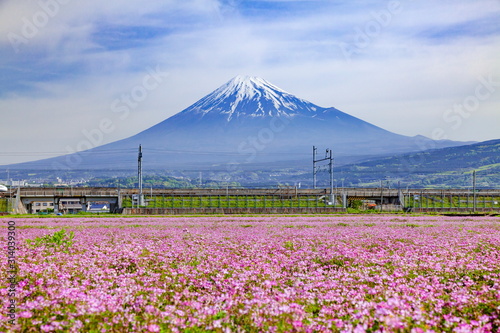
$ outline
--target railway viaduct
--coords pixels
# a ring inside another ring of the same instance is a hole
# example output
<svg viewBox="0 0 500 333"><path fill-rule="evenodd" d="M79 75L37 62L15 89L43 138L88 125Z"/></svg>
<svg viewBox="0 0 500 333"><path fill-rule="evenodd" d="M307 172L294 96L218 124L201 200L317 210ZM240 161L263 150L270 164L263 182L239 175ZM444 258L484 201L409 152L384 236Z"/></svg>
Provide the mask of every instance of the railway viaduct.
<svg viewBox="0 0 500 333"><path fill-rule="evenodd" d="M344 210L355 203L360 209L374 209L384 211L393 211L404 210L417 212L432 211L461 211L466 212L475 211L500 212L500 190L478 190L474 192L462 189L400 189L378 188L335 188L332 193L329 189L300 189L293 187L281 187L279 188L255 189L234 188L216 189L153 189L144 191L145 205L139 208L136 200L139 193L137 189L99 188L19 188L1 195L9 200L12 212L21 213L34 213L41 208L51 208L56 213L69 213L88 210L95 203L105 203L108 212L130 214L232 213L324 213Z"/></svg>

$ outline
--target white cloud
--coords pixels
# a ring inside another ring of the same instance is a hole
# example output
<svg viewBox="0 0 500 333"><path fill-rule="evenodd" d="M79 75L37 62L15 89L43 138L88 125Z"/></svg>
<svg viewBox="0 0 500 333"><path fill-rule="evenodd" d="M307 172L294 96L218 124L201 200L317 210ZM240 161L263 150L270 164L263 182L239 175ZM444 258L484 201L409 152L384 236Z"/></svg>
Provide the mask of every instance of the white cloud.
<svg viewBox="0 0 500 333"><path fill-rule="evenodd" d="M0 71L7 75L9 81L0 81L1 138L10 151L50 151L64 153L68 144L74 146L82 139L82 130L91 130L104 116L113 119L116 129L103 140L109 142L132 135L180 111L239 73L262 76L288 91L322 106L333 106L384 128L406 135L430 134L433 128L446 126L442 119L442 113L472 93L479 77L500 74L497 58L500 50L500 31L471 33L469 23L484 20L484 26L492 25L491 16L500 11L500 5L495 1L401 1L401 11L391 17L389 25L381 27L351 59L346 58L339 43L356 46L357 33L376 21L374 14L386 9L389 2L369 2L365 5L348 2L308 1L308 11L282 13L251 10L234 1L197 0L185 1L135 1L105 2L93 0L84 2L68 1L59 11L18 53L14 52L7 35L21 31L24 17L31 19L41 8L38 2L9 1L0 2ZM450 138L457 140L486 140L497 136L500 87L458 130L448 131ZM171 75L123 121L110 111L112 102L141 82L149 67L158 66ZM117 47L111 47L96 37L107 33ZM28 159L26 155L17 159L0 156L0 164ZM139 33L137 41L128 35L137 32L137 27L150 27ZM20 132L30 134L19 137Z"/></svg>

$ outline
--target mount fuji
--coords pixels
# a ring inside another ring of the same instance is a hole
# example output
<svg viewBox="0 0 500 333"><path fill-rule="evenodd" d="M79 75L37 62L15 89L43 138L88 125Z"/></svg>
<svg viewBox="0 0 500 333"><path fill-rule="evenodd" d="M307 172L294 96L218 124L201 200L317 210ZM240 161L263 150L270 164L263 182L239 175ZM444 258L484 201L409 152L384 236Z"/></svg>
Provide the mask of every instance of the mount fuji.
<svg viewBox="0 0 500 333"><path fill-rule="evenodd" d="M131 137L82 152L34 162L25 163L15 166L23 169L36 168L65 170L80 169L133 169L137 162L137 147L142 144L144 152L144 166L149 169L194 168L228 165L247 165L296 161L310 162L312 145L332 148L337 161L350 161L368 156L378 156L463 145L463 142L443 141L433 141L422 136L412 137L395 134L334 108L324 108L297 97L258 77L238 76L189 107L152 127Z"/></svg>

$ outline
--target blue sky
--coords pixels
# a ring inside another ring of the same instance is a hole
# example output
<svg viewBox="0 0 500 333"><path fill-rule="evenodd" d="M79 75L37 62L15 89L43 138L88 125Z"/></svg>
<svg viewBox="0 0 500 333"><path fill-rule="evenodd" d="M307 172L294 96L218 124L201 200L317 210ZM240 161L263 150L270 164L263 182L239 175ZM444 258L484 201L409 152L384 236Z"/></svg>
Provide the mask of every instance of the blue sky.
<svg viewBox="0 0 500 333"><path fill-rule="evenodd" d="M2 0L0 7L0 165L64 154L86 147L80 143L91 133L101 132L94 140L96 144L111 142L133 135L177 113L239 74L260 76L291 93L324 107L334 107L391 131L410 136L419 134L431 137L467 141L478 141L500 138L500 0L391 1L277 0L256 1L218 0L126 0L110 3L100 1L52 0L25 1ZM122 97L142 91L145 80L150 83L138 102L126 105ZM105 132L101 130L103 120L112 122ZM154 71L158 81L147 80Z"/></svg>

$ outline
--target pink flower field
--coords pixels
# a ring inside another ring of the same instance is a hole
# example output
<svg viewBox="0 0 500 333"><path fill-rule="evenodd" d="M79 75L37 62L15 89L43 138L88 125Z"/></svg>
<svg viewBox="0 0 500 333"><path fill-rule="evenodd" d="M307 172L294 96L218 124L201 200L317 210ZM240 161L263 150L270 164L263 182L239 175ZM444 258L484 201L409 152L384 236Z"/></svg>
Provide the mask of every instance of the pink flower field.
<svg viewBox="0 0 500 333"><path fill-rule="evenodd" d="M500 217L372 216L311 216L305 217L273 216L255 217L91 218L15 219L17 243L16 257L18 266L16 295L17 303L16 321L12 325L8 316L7 259L1 263L3 309L0 324L1 332L498 332L500 328ZM7 252L7 227L1 235L5 256Z"/></svg>

